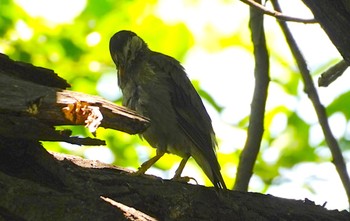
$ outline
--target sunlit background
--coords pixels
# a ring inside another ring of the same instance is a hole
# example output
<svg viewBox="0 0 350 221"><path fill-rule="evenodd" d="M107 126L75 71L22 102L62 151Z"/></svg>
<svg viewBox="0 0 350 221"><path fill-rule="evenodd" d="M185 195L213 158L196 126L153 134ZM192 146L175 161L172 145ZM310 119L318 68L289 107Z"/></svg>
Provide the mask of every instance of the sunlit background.
<svg viewBox="0 0 350 221"><path fill-rule="evenodd" d="M151 49L173 56L182 62L189 76L204 99L208 111L212 118L219 143L218 155L225 181L229 187L233 186L240 152L245 143L251 99L254 87L252 46L248 27L249 7L238 0L177 0L126 1L100 0L14 0L0 0L0 52L8 55L14 59L29 62L52 69L72 84L72 90L98 95L121 104L121 93L117 86L117 77L115 68L109 56L108 46L109 38L117 31L123 29L133 30L146 41ZM250 185L250 191L268 193L276 196L297 199L309 199L330 209L349 209L346 194L331 160L331 154L326 145L312 105L305 94L296 65L274 18L266 16L265 25L270 56L272 81L270 85L265 124L265 133L257 163ZM107 147L83 147L62 143L45 143L45 147L50 150L79 155L84 157L135 169L143 162L155 154L155 150L135 136L101 128L97 132L97 137L107 141ZM341 58L338 52L318 25L291 23L289 25L303 52L316 82L319 74ZM350 111L346 107L350 100L349 85L350 73L345 73L340 79L327 88L320 88L319 91L323 104L328 107L332 129L342 148L346 162L350 160L349 143L349 121ZM171 179L181 159L172 155L165 155L148 173ZM310 11L299 1L280 1L287 15L305 18L312 18ZM193 177L201 184L211 184L193 160L185 167L183 175ZM83 127L71 127L76 135L91 136Z"/></svg>

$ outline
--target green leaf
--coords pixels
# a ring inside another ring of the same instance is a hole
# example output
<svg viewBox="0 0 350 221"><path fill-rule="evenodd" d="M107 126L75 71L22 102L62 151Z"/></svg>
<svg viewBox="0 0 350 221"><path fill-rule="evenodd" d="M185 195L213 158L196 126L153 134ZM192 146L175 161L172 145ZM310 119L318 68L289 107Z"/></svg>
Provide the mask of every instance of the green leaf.
<svg viewBox="0 0 350 221"><path fill-rule="evenodd" d="M347 92L342 94L333 101L326 109L329 116L337 112L340 112L344 114L347 120L349 120L350 118L350 91Z"/></svg>

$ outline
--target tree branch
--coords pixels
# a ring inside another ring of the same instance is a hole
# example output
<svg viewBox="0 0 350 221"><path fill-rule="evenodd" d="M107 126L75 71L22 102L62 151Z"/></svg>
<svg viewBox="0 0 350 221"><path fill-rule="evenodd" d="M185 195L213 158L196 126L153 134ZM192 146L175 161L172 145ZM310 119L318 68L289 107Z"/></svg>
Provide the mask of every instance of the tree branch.
<svg viewBox="0 0 350 221"><path fill-rule="evenodd" d="M282 21L278 21L279 24L285 36L286 40L295 59L299 68L305 88L304 89L305 93L307 94L313 105L324 134L326 142L329 147L333 157L333 162L336 168L345 189L350 204L350 180L349 176L347 172L346 165L339 146L335 138L332 133L328 122L328 118L326 112L325 107L322 105L312 79L311 75L309 71L305 60L301 52L298 47L296 42L291 33L286 23ZM277 0L271 0L272 3L275 9L281 11L280 7Z"/></svg>
<svg viewBox="0 0 350 221"><path fill-rule="evenodd" d="M344 60L342 60L332 66L324 72L321 75L318 79L318 86L322 87L326 87L336 80L339 77L346 71L349 66L347 62Z"/></svg>
<svg viewBox="0 0 350 221"><path fill-rule="evenodd" d="M84 220L88 221L121 220L210 220L330 220L347 221L350 217L348 212L329 211L321 206L317 206L311 200L291 200L255 193L245 193L237 191L225 191L218 193L212 188L166 180L149 175L141 176L131 176L127 170L99 162L57 153L50 154L36 141L16 139L17 140L0 137L0 197L0 220L63 220L67 221Z"/></svg>
<svg viewBox="0 0 350 221"><path fill-rule="evenodd" d="M310 24L311 23L317 23L317 20L315 19L306 19L298 18L290 16L285 15L278 11L271 10L253 0L240 0L243 2L259 10L265 14L276 18L277 19L283 21L295 22L306 23Z"/></svg>
<svg viewBox="0 0 350 221"><path fill-rule="evenodd" d="M251 36L254 47L255 67L254 73L255 79L255 87L251 107L250 120L247 135L247 139L240 157L234 188L235 190L246 191L248 190L249 181L252 175L255 162L259 151L264 129L264 118L268 87L270 79L269 78L269 57L266 45L266 43L263 22L264 15L261 11L251 7L250 10L250 19L249 24L251 31Z"/></svg>
<svg viewBox="0 0 350 221"><path fill-rule="evenodd" d="M4 55L0 54L0 131L0 135L8 137L52 141L64 141L76 144L93 145L103 145L105 142L94 138L85 138L71 137L71 131L56 131L53 126L62 125L84 125L94 132L100 126L118 130L132 134L138 133L143 131L148 127L149 121L145 118L132 111L97 96L88 95L63 89L69 85L50 70L36 67L27 63L13 61ZM37 78L30 79L30 75L41 77Z"/></svg>

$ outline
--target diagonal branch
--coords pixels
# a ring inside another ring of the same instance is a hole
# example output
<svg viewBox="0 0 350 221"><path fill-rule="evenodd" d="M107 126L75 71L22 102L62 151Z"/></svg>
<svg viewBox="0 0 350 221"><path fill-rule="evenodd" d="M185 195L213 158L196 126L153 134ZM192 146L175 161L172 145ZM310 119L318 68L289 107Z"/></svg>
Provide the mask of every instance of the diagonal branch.
<svg viewBox="0 0 350 221"><path fill-rule="evenodd" d="M350 180L349 176L347 172L346 165L339 146L335 138L332 133L329 125L325 107L321 103L316 88L314 84L309 70L308 69L306 62L293 37L285 21L278 21L281 28L285 36L286 40L295 59L299 68L305 87L304 90L308 96L312 103L315 109L318 119L323 131L325 138L326 142L330 148L333 158L333 162L341 179L342 182L348 197L350 203ZM278 0L271 0L275 10L281 11L281 9L277 1Z"/></svg>
<svg viewBox="0 0 350 221"><path fill-rule="evenodd" d="M249 181L252 175L255 162L259 151L264 129L264 116L267 97L267 92L270 79L269 78L269 57L266 45L263 22L263 13L255 8L250 7L250 19L249 24L251 31L251 36L254 47L255 67L254 73L255 77L255 87L251 107L250 119L247 138L245 146L241 154L234 189L247 192Z"/></svg>
<svg viewBox="0 0 350 221"><path fill-rule="evenodd" d="M317 23L317 20L315 19L308 19L298 18L290 16L285 15L278 11L271 10L267 8L260 3L258 3L253 0L240 0L243 2L263 12L264 14L275 17L277 19L283 21L295 22L306 23Z"/></svg>

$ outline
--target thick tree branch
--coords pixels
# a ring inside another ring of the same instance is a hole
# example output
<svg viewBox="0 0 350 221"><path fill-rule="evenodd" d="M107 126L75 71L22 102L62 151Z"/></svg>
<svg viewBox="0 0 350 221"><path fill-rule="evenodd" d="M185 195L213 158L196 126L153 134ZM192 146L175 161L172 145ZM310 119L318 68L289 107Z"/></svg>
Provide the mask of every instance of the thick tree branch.
<svg viewBox="0 0 350 221"><path fill-rule="evenodd" d="M251 36L254 47L255 67L254 73L255 79L255 87L251 107L250 120L247 135L247 139L243 150L240 157L234 189L242 191L247 191L248 189L249 181L252 175L256 159L259 152L261 142L264 131L264 118L268 87L270 79L269 78L269 57L266 45L266 43L263 22L263 13L255 8L250 8L250 19L249 24L251 31Z"/></svg>
<svg viewBox="0 0 350 221"><path fill-rule="evenodd" d="M350 204L350 180L349 176L347 172L346 165L339 146L336 140L331 131L328 121L328 119L325 108L321 103L315 86L305 60L301 52L298 47L296 42L291 33L286 23L282 21L278 21L281 28L285 36L287 42L296 61L300 71L305 88L304 89L305 93L307 94L313 105L315 109L318 119L323 131L325 138L326 142L330 148L333 158L333 162L341 179L346 192ZM280 7L277 0L271 0L272 3L275 9L281 11Z"/></svg>
<svg viewBox="0 0 350 221"><path fill-rule="evenodd" d="M350 216L348 212L329 211L308 200L301 201L285 199L256 193L246 193L235 191L225 191L218 193L212 188L165 180L152 176L131 176L127 170L98 162L61 154L50 154L36 141L2 138L1 136L0 143L0 219L9 220L63 220L68 221L83 220L87 221L132 220L284 220L335 220L342 221L349 220Z"/></svg>
<svg viewBox="0 0 350 221"><path fill-rule="evenodd" d="M0 54L0 125L1 123L0 134L3 136L37 140L60 141L64 141L77 144L94 145L104 145L103 141L92 138L83 138L71 137L70 131L56 131L53 126L62 125L86 125L92 133L100 126L118 130L133 134L141 132L147 128L148 124L148 120L132 111L114 104L100 97L88 95L63 89L69 85L52 71L47 69L35 67L29 64L13 61L4 55ZM30 79L29 75L38 76L37 78Z"/></svg>

